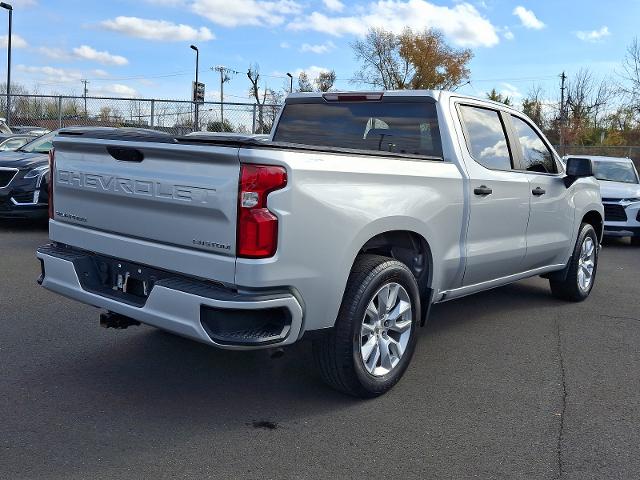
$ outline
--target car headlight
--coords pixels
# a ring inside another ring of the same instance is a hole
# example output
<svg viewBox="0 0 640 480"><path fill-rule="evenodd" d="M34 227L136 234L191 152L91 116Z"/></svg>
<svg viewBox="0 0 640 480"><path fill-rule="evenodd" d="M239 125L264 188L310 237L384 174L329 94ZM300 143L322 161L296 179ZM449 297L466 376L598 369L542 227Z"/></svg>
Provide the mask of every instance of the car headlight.
<svg viewBox="0 0 640 480"><path fill-rule="evenodd" d="M40 178L46 174L49 170L49 166L47 165L43 165L39 167L37 167L29 171L23 178L27 179L32 178Z"/></svg>

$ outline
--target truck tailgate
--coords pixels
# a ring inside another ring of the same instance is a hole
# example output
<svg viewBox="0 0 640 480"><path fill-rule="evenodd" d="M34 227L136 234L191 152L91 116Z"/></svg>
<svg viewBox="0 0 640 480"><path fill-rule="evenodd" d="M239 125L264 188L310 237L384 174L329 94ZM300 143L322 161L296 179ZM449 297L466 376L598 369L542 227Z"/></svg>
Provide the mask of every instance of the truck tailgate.
<svg viewBox="0 0 640 480"><path fill-rule="evenodd" d="M239 171L238 148L233 146L207 146L135 141L124 141L58 136L55 141L54 206L54 219L56 223L73 225L78 228L185 249L204 251L228 257L235 257L237 202Z"/></svg>

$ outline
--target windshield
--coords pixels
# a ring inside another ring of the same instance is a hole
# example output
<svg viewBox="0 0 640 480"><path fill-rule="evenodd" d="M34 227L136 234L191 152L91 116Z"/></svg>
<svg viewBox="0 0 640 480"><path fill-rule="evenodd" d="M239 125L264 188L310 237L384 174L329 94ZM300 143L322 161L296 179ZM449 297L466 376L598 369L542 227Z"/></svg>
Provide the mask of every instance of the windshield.
<svg viewBox="0 0 640 480"><path fill-rule="evenodd" d="M52 147L52 141L57 132L54 132L38 138L28 143L19 149L20 151L30 153L48 153Z"/></svg>
<svg viewBox="0 0 640 480"><path fill-rule="evenodd" d="M0 143L0 150L3 151L12 150L16 150L27 143L30 139L22 137L17 138L10 138Z"/></svg>
<svg viewBox="0 0 640 480"><path fill-rule="evenodd" d="M632 162L623 160L619 161L594 161L594 175L598 180L638 184L638 177Z"/></svg>

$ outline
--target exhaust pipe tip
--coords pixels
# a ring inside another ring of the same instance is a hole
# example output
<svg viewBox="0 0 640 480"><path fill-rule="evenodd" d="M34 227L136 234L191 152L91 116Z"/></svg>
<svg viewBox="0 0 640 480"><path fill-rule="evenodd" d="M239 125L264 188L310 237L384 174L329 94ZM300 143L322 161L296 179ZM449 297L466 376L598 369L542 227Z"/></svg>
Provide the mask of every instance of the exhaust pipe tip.
<svg viewBox="0 0 640 480"><path fill-rule="evenodd" d="M125 329L131 326L139 326L140 322L129 317L109 311L100 314L100 326L104 328Z"/></svg>

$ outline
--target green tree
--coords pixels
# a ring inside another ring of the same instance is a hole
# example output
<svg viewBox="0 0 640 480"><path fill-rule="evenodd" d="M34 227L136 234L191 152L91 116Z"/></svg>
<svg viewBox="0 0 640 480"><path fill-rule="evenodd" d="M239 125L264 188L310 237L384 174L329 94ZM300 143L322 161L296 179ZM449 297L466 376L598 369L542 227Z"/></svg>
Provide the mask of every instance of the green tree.
<svg viewBox="0 0 640 480"><path fill-rule="evenodd" d="M508 106L511 106L512 104L510 97L498 92L494 87L491 91L486 94L486 95L488 99L493 101L502 103Z"/></svg>
<svg viewBox="0 0 640 480"><path fill-rule="evenodd" d="M209 121L206 126L206 130L212 132L233 132L234 130L233 125L225 118L224 121L216 120Z"/></svg>

